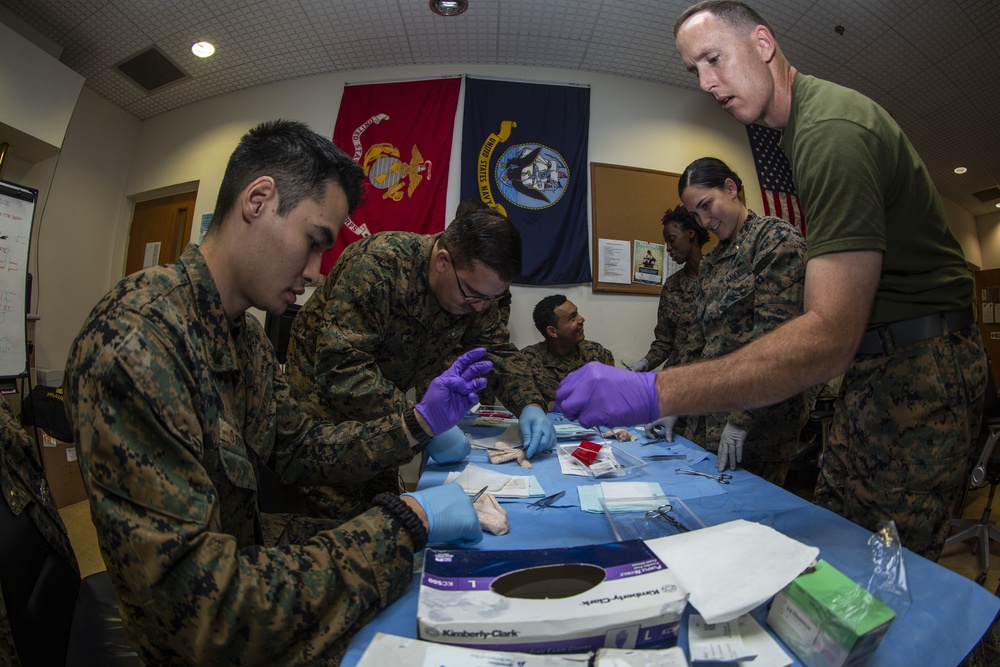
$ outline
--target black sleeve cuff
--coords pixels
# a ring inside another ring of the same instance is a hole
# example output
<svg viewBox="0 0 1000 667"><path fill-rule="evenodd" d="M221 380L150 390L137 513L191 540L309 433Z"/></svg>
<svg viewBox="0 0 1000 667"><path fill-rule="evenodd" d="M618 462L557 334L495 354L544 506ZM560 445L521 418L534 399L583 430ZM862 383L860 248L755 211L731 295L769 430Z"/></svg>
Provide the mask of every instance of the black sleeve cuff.
<svg viewBox="0 0 1000 667"><path fill-rule="evenodd" d="M388 492L377 494L373 499L373 503L381 507L395 519L406 531L410 535L414 545L414 553L421 551L426 547L428 536L427 531L419 517L409 506L396 495Z"/></svg>

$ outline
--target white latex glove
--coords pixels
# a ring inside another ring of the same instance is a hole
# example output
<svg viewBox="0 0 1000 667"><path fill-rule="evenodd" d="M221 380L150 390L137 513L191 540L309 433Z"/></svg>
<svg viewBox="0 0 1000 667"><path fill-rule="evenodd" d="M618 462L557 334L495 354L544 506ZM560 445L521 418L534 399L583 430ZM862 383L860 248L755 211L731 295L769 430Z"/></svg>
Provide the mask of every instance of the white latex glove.
<svg viewBox="0 0 1000 667"><path fill-rule="evenodd" d="M625 363L624 366L629 370L636 372L642 372L648 370L648 362L644 356L632 364Z"/></svg>
<svg viewBox="0 0 1000 667"><path fill-rule="evenodd" d="M730 465L732 470L736 470L736 464L742 461L743 446L748 433L747 431L731 423L727 422L721 435L718 453L717 468L719 472L724 471L727 467L727 463Z"/></svg>
<svg viewBox="0 0 1000 667"><path fill-rule="evenodd" d="M652 440L656 440L661 438L666 442L673 442L674 438L674 428L679 416L666 416L659 419L644 426L646 436Z"/></svg>

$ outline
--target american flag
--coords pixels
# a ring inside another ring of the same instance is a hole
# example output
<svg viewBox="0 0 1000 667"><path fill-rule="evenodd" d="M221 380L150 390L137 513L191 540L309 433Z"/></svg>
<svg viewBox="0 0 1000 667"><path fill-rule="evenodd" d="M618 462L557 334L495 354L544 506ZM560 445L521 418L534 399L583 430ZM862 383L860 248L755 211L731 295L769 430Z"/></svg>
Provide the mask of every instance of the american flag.
<svg viewBox="0 0 1000 667"><path fill-rule="evenodd" d="M805 235L805 220L793 180L790 165L785 154L778 144L782 132L757 124L746 126L760 185L764 208L764 214L782 218L790 222Z"/></svg>

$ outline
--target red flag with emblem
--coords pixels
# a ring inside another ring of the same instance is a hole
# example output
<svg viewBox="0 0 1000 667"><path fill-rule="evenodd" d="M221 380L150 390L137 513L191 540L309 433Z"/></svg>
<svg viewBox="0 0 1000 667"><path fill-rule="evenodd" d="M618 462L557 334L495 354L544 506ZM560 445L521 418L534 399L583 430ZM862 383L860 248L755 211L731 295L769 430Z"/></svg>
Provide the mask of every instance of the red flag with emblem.
<svg viewBox="0 0 1000 667"><path fill-rule="evenodd" d="M332 141L363 167L367 178L364 204L345 222L332 249L323 255L321 271L325 276L348 243L380 231L401 230L419 233L437 233L444 229L446 218L445 208L453 131L461 82L459 77L443 79L345 86Z"/></svg>

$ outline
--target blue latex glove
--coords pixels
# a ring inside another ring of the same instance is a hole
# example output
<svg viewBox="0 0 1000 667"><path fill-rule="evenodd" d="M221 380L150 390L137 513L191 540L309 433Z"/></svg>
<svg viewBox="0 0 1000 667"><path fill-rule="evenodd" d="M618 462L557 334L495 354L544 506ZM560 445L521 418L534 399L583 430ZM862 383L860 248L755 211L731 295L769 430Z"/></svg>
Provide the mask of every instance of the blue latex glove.
<svg viewBox="0 0 1000 667"><path fill-rule="evenodd" d="M477 392L486 387L487 380L479 376L490 371L493 363L489 361L479 361L486 353L485 348L476 348L458 357L451 367L431 382L427 391L422 399L415 407L423 417L435 435L440 435L455 425L478 401Z"/></svg>
<svg viewBox="0 0 1000 667"><path fill-rule="evenodd" d="M519 427L525 447L526 457L531 458L539 449L546 450L552 450L556 444L556 434L553 426L546 416L545 412L539 407L532 404L522 409L518 419Z"/></svg>
<svg viewBox="0 0 1000 667"><path fill-rule="evenodd" d="M724 471L729 464L732 470L736 470L736 464L742 461L743 446L748 433L747 431L729 422L727 422L720 437L720 443L718 452L717 467L718 472Z"/></svg>
<svg viewBox="0 0 1000 667"><path fill-rule="evenodd" d="M659 400L655 385L656 372L634 372L593 361L567 375L558 388L555 399L555 409L586 427L602 426L622 426L650 423L659 418Z"/></svg>
<svg viewBox="0 0 1000 667"><path fill-rule="evenodd" d="M674 438L674 428L679 416L666 416L645 425L644 429L647 437L653 440L662 439L666 442L673 442Z"/></svg>
<svg viewBox="0 0 1000 667"><path fill-rule="evenodd" d="M450 483L401 495L413 497L422 507L428 518L428 543L434 544L443 543L451 543L466 547L479 543L482 539L482 532L478 516L470 499L459 484Z"/></svg>
<svg viewBox="0 0 1000 667"><path fill-rule="evenodd" d="M463 430L455 426L432 438L425 448L431 458L439 464L446 464L464 460L471 451L471 445Z"/></svg>

